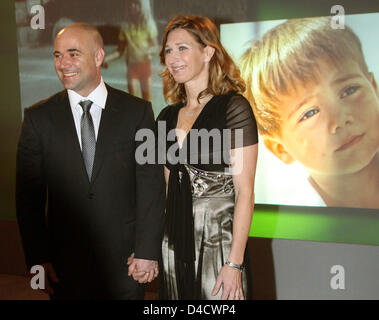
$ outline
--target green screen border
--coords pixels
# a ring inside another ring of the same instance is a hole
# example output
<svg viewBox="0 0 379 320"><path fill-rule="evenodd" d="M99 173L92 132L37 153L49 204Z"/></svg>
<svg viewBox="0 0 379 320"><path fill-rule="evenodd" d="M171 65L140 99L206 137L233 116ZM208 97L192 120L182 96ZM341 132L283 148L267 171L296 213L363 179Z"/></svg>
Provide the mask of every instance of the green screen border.
<svg viewBox="0 0 379 320"><path fill-rule="evenodd" d="M379 214L378 210L350 208L320 207L277 206L256 204L253 216L253 221L249 236L255 237L316 241L359 244L379 245Z"/></svg>

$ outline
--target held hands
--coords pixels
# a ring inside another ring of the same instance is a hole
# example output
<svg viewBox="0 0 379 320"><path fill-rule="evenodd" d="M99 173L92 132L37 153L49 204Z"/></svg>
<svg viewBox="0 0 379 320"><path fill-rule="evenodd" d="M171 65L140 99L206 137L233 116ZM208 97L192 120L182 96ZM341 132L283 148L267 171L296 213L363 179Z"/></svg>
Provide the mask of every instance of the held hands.
<svg viewBox="0 0 379 320"><path fill-rule="evenodd" d="M217 295L222 285L222 293L221 300L244 300L242 285L242 273L238 270L229 266L230 265L224 265L221 270L217 278L216 283L212 291L213 296Z"/></svg>
<svg viewBox="0 0 379 320"><path fill-rule="evenodd" d="M158 265L157 261L151 260L142 259L134 258L134 252L128 259L127 263L129 266L128 271L128 275L134 277L132 278L140 283L145 283L150 282L155 279L158 275Z"/></svg>

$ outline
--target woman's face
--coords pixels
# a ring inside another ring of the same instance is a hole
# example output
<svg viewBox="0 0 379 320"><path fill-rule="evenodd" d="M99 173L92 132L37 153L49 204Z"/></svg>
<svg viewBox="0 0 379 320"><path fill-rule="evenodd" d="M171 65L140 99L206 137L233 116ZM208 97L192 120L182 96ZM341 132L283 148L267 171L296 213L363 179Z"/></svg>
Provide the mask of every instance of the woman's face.
<svg viewBox="0 0 379 320"><path fill-rule="evenodd" d="M210 58L206 48L196 41L193 35L184 29L177 28L171 31L168 35L165 50L165 64L177 83L182 83L187 85L198 81L202 82L208 80L208 62Z"/></svg>

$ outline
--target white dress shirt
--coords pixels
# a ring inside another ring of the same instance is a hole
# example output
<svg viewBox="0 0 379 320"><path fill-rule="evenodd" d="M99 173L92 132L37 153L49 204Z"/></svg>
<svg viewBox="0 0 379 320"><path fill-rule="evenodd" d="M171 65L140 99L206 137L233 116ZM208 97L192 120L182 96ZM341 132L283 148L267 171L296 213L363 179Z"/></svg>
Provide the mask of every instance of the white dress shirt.
<svg viewBox="0 0 379 320"><path fill-rule="evenodd" d="M69 98L70 105L74 120L77 134L80 146L82 149L81 136L81 119L83 112L83 110L79 103L84 100L90 100L93 102L90 111L94 126L95 134L96 139L97 139L100 122L101 116L102 111L105 107L107 96L107 91L106 87L102 78L101 79L100 83L87 97L83 97L74 91L72 90L67 90Z"/></svg>

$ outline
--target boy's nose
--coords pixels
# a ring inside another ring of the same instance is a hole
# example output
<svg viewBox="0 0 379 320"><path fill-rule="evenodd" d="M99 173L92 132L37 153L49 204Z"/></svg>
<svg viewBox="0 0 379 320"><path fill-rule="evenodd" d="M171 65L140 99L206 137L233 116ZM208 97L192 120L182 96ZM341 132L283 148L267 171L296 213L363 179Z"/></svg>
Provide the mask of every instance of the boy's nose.
<svg viewBox="0 0 379 320"><path fill-rule="evenodd" d="M348 110L344 109L343 106L340 108L331 108L328 113L329 119L329 130L331 134L335 134L339 131L353 122L353 118L351 114Z"/></svg>

